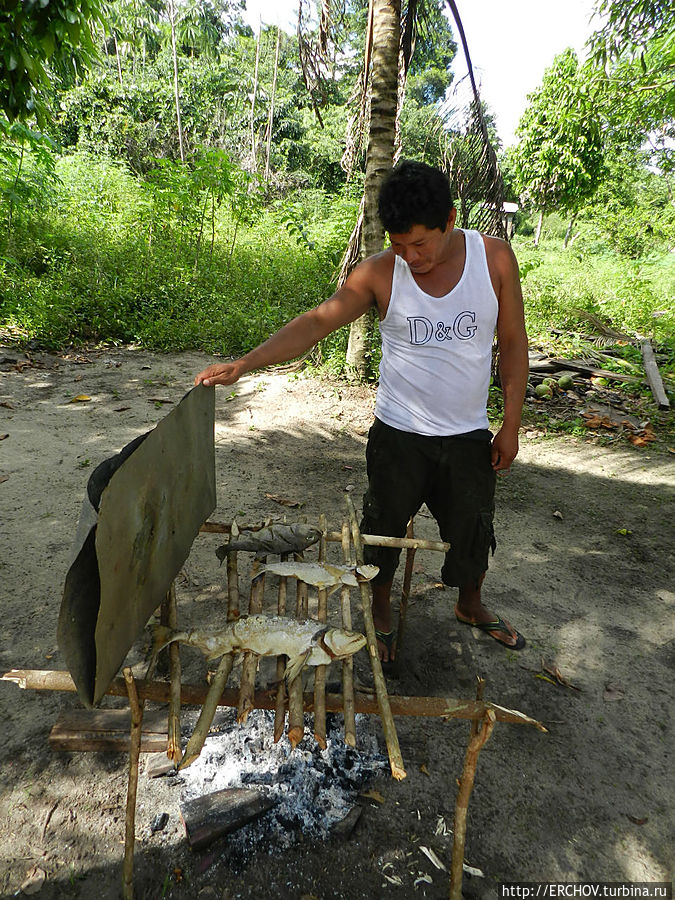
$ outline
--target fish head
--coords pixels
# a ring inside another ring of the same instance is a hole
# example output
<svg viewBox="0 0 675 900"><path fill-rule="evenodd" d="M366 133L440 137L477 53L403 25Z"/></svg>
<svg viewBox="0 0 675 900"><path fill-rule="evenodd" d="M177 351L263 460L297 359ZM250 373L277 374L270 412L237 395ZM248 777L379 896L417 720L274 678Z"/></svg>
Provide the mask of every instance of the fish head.
<svg viewBox="0 0 675 900"><path fill-rule="evenodd" d="M329 628L322 636L323 642L331 653L336 657L340 658L347 657L359 651L366 643L366 639L364 635L358 632L337 628Z"/></svg>
<svg viewBox="0 0 675 900"><path fill-rule="evenodd" d="M291 530L296 537L302 540L302 542L309 546L317 542L321 538L322 532L315 527L301 524L298 524L291 526Z"/></svg>

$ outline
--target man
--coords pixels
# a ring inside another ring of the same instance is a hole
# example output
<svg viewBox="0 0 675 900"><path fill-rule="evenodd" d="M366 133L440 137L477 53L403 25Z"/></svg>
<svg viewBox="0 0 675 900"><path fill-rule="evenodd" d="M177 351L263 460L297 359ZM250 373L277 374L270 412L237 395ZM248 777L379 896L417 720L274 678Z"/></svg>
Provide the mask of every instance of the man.
<svg viewBox="0 0 675 900"><path fill-rule="evenodd" d="M446 175L422 163L403 161L389 174L380 191L378 211L392 246L360 263L335 294L319 306L295 318L265 342L236 361L210 366L196 376L195 383L231 385L249 371L296 358L334 330L357 319L374 304L380 319L382 355L374 424L370 431L367 450L369 487L364 499L363 532L403 537L409 519L425 502L438 522L441 537L452 545L441 572L444 583L460 588L454 614L459 622L482 629L508 648L521 649L525 640L510 624L484 607L480 594L491 548L494 553L493 517L496 474L508 470L518 451L518 432L528 373L527 341L517 263L509 245L502 240L454 228L456 216ZM385 662L395 659L395 635L392 630L390 599L392 583L400 550L366 547L366 561L381 568L373 583L373 612L381 658ZM486 411L490 375L492 340L497 329L504 411L502 427L491 441Z"/></svg>

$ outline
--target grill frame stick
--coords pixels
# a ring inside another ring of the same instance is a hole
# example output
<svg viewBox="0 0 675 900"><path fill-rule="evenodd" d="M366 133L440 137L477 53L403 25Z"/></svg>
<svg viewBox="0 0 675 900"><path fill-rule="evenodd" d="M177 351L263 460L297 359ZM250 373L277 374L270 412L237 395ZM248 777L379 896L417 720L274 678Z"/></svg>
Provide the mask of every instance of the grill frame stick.
<svg viewBox="0 0 675 900"><path fill-rule="evenodd" d="M326 749L327 745L326 736L326 698L325 694L326 676L326 665L316 666L314 685L314 737L321 750ZM317 613L318 621L322 624L327 624L327 589L318 589L318 606ZM321 533L318 562L323 563L326 559L326 516L322 513L319 518L319 528Z"/></svg>
<svg viewBox="0 0 675 900"><path fill-rule="evenodd" d="M284 732L286 720L287 696L284 675L288 657L280 654L277 658L276 676L279 683L277 689L274 726L274 743L278 743ZM287 576L281 576L279 581L277 609L279 616L286 615L287 597ZM280 554L280 562L287 561L289 554Z"/></svg>
<svg viewBox="0 0 675 900"><path fill-rule="evenodd" d="M238 723L244 725L250 712L254 707L255 682L258 664L258 656L247 650L243 656L239 701L237 716ZM251 570L251 587L249 599L249 616L262 613L264 591L265 573L259 571L266 561L266 556L262 560L254 559Z"/></svg>
<svg viewBox="0 0 675 900"><path fill-rule="evenodd" d="M293 751L304 737L304 709L302 671L288 686L288 738ZM296 618L301 619L306 618L308 605L308 598L307 585L297 578L296 587ZM294 553L294 560L301 562L304 557L302 553Z"/></svg>
<svg viewBox="0 0 675 900"><path fill-rule="evenodd" d="M230 653L222 657L216 671L213 676L197 722L186 747L185 752L178 766L178 770L184 769L197 759L200 754L213 721L222 693L225 688L233 667L234 654ZM228 607L227 622L235 620L239 617L239 587L237 551L232 551L227 558Z"/></svg>
<svg viewBox="0 0 675 900"><path fill-rule="evenodd" d="M343 660L342 668L343 715L344 719L344 739L346 744L351 747L356 748L355 703L353 669L353 656ZM352 630L351 601L351 592L348 585L342 585L340 601L343 627L347 630ZM345 565L350 565L354 562L352 558L349 522L345 519L342 526L342 548Z"/></svg>
<svg viewBox="0 0 675 900"><path fill-rule="evenodd" d="M361 581L360 586L361 605L378 706L387 747L392 775L396 780L403 780L406 775L391 707L377 647L377 642L372 612L371 589L369 582ZM347 494L346 501L350 519L352 536L357 564L363 566L363 544L352 498Z"/></svg>

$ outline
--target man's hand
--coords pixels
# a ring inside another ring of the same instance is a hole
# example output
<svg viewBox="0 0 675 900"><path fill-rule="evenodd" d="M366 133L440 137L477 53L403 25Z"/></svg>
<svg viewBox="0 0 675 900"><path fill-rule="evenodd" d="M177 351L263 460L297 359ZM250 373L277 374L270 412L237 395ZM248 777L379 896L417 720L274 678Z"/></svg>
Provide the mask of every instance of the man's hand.
<svg viewBox="0 0 675 900"><path fill-rule="evenodd" d="M229 385L235 383L245 372L241 365L241 362L238 360L233 362L218 364L212 364L195 376L194 385L203 384L208 387L215 384Z"/></svg>
<svg viewBox="0 0 675 900"><path fill-rule="evenodd" d="M493 439L491 449L491 460L493 469L497 472L507 470L517 455L519 447L518 440L518 431L502 427Z"/></svg>

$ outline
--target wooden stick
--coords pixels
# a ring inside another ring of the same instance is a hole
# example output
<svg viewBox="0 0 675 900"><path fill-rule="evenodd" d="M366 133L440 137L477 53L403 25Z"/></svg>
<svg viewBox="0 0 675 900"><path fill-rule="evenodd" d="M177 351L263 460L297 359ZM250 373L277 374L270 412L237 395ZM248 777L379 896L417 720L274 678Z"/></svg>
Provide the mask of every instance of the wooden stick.
<svg viewBox="0 0 675 900"><path fill-rule="evenodd" d="M300 619L306 619L308 616L308 585L297 578L296 593L296 616ZM294 560L301 563L304 559L304 555L301 551L300 553L294 553Z"/></svg>
<svg viewBox="0 0 675 900"><path fill-rule="evenodd" d="M496 719L494 711L487 708L480 726L476 723L472 723L462 774L457 795L455 810L453 848L451 866L450 893L450 900L462 900L462 885L466 828L469 799L473 788L478 757L480 751L491 735Z"/></svg>
<svg viewBox="0 0 675 900"><path fill-rule="evenodd" d="M410 548L430 550L446 553L451 547L447 542L418 539L400 538L367 534L361 534L364 545L392 547L406 549ZM199 530L203 533L230 533L232 527L225 523L209 522L203 524ZM332 543L340 543L342 539L342 533L329 531L326 535L326 541ZM262 529L263 525L250 526L242 525L239 530L255 531Z"/></svg>
<svg viewBox="0 0 675 900"><path fill-rule="evenodd" d="M353 672L353 657L350 656L342 662L342 684L344 715L345 743L351 747L356 747L355 706ZM352 622L349 586L343 585L341 592L341 610L343 627L347 630L352 630ZM352 560L349 522L345 520L342 526L342 547L345 564L351 565L356 561Z"/></svg>
<svg viewBox="0 0 675 900"><path fill-rule="evenodd" d="M169 647L169 662L170 684L171 688L168 715L168 728L167 757L177 766L181 759L180 700L181 678L181 671L180 650L178 642L172 642ZM167 596L167 624L174 631L178 629L178 621L175 582L171 586Z"/></svg>
<svg viewBox="0 0 675 900"><path fill-rule="evenodd" d="M233 620L238 618L240 613L239 604L239 587L238 570L237 551L228 554L227 561L228 610L228 621Z"/></svg>
<svg viewBox="0 0 675 900"><path fill-rule="evenodd" d="M234 654L230 653L223 656L212 679L196 725L186 747L185 753L178 767L179 771L186 768L199 757L214 719L219 700L230 676L234 660ZM232 551L227 558L228 608L227 621L233 621L239 617L239 599L237 551ZM236 528L236 523L234 523L233 533Z"/></svg>
<svg viewBox="0 0 675 900"><path fill-rule="evenodd" d="M447 542L418 539L399 538L378 535L362 534L362 540L365 545L396 547L404 549L411 547L442 552L447 552L450 546ZM208 521L199 528L202 533L231 533L231 524ZM326 541L332 543L341 543L341 532L329 531L326 534ZM262 524L238 526L241 531L254 531L261 530L266 525Z"/></svg>
<svg viewBox="0 0 675 900"><path fill-rule="evenodd" d="M302 672L288 686L288 738L293 751L304 737L304 705L302 681ZM307 618L308 596L307 585L298 579L296 583L296 618L301 619ZM294 553L294 560L302 561L304 557L302 553Z"/></svg>
<svg viewBox="0 0 675 900"><path fill-rule="evenodd" d="M287 700L284 676L287 660L287 656L281 655L277 659L276 677L279 683L277 689L274 728L274 744L282 738L285 726ZM278 601L277 607L279 616L286 615L287 589L287 578L283 576L279 578ZM289 554L283 554L279 557L282 562L287 560Z"/></svg>
<svg viewBox="0 0 675 900"><path fill-rule="evenodd" d="M532 725L542 732L547 733L545 726L540 722L516 710L509 709L490 702L447 697L414 697L402 695L393 695L388 698L393 715L453 719L482 720L487 709L494 711L497 721L520 725ZM20 689L76 692L76 688L69 671L47 670L14 669L3 674L0 679L15 683ZM139 698L165 704L169 698L169 685L163 681L150 681L138 679L136 683ZM204 685L182 684L181 691L181 705L203 706L208 690ZM378 714L379 710L376 694L359 692L355 696L355 709L357 713ZM253 708L274 710L276 702L275 691L257 691L254 696ZM239 693L238 689L225 689L217 705L237 708ZM342 694L326 693L326 710L332 712L343 712ZM118 678L112 681L105 693L112 696L128 696L124 679ZM307 692L303 699L307 709L312 710L313 695Z"/></svg>
<svg viewBox="0 0 675 900"><path fill-rule="evenodd" d="M360 581L361 605L379 709L393 777L399 781L406 777L397 734L378 651L372 612L371 588L368 582ZM355 510L351 497L347 495L346 500L348 508L357 564L363 564L363 548Z"/></svg>
<svg viewBox="0 0 675 900"><path fill-rule="evenodd" d="M326 665L316 666L315 672L314 691L314 737L321 750L327 748L326 733L326 712L325 701ZM327 623L327 589L318 589L318 604L317 613L318 621L323 624ZM318 559L321 564L326 561L326 542L325 538L326 524L326 516L322 513L319 518L319 527L321 534Z"/></svg>
<svg viewBox="0 0 675 900"><path fill-rule="evenodd" d="M653 396L657 403L659 409L665 410L670 408L670 402L665 390L650 340L644 338L641 342L641 350L645 370Z"/></svg>
<svg viewBox="0 0 675 900"><path fill-rule="evenodd" d="M405 630L407 611L413 572L414 560L416 551L416 547L409 547L406 551L406 558L403 583L400 603L396 635L396 660L398 669L398 663L400 651ZM412 517L407 526L406 533L406 537L410 539L414 539L414 523Z"/></svg>
<svg viewBox="0 0 675 900"><path fill-rule="evenodd" d="M135 820L139 762L143 714L143 707L139 700L131 668L125 666L123 674L130 705L131 715L128 788L125 821L125 847L123 869L123 900L133 900L134 891L133 880L134 849L135 841Z"/></svg>
<svg viewBox="0 0 675 900"><path fill-rule="evenodd" d="M240 724L244 724L253 705L253 699L255 692L255 684L258 662L257 656L250 651L246 651L243 658L240 691L240 698L238 706L237 720ZM254 558L251 573L251 586L249 602L249 615L259 614L262 610L264 591L264 573L259 574L262 562Z"/></svg>

